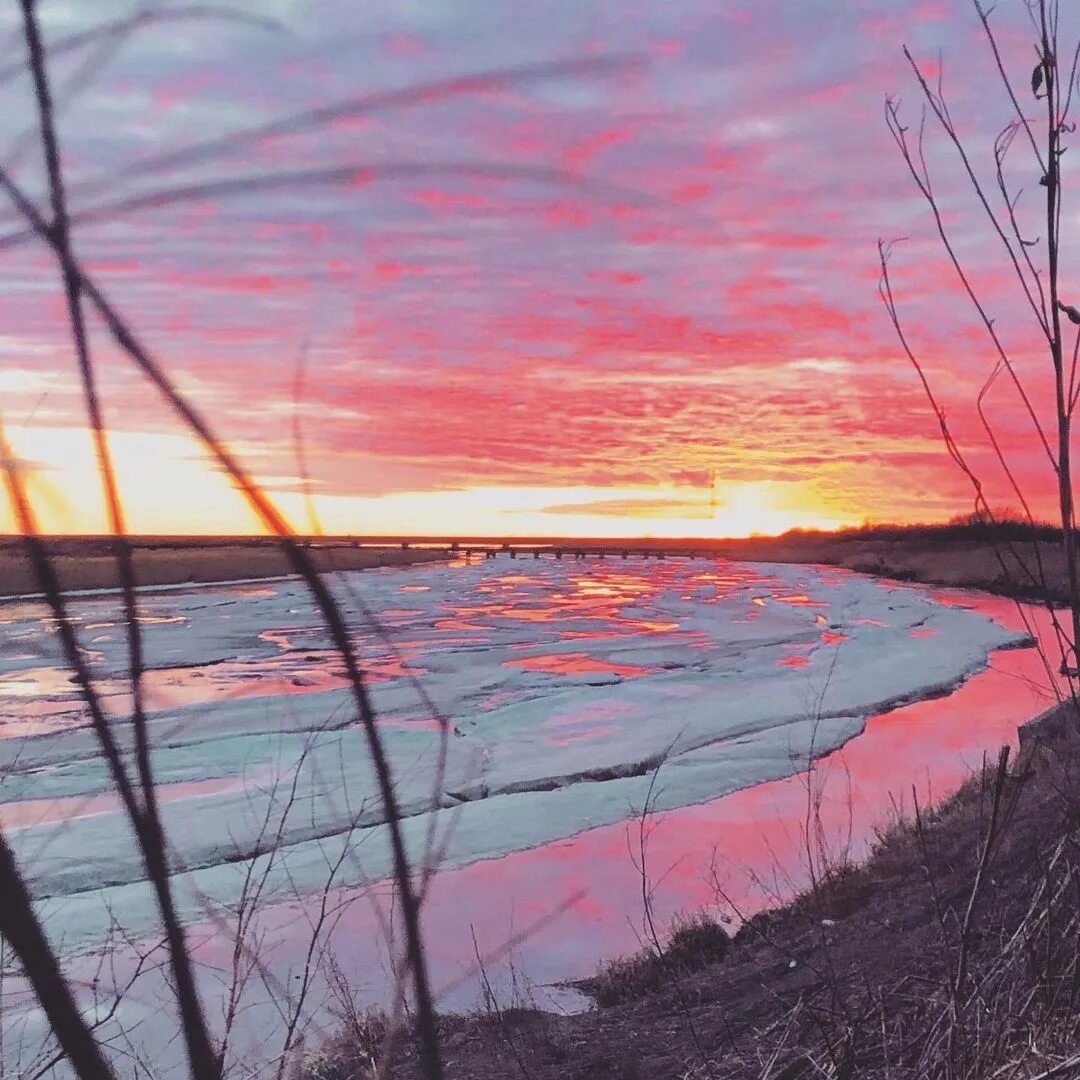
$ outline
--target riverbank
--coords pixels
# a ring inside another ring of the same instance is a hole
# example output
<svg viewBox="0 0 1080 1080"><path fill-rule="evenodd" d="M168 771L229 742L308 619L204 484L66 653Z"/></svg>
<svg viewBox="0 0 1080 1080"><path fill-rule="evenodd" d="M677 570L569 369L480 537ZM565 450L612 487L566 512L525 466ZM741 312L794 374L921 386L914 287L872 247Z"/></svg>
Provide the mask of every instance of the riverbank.
<svg viewBox="0 0 1080 1080"><path fill-rule="evenodd" d="M787 906L755 916L741 927L725 948L717 948L717 931L685 934L665 959L652 959L661 972L652 989L639 995L640 980L626 979L621 1001L618 970L603 971L609 1005L572 1017L519 1008L440 1019L446 1076L452 1080L494 1080L505 1077L718 1080L739 1077L971 1077L1075 1077L1080 1075L1080 936L1075 893L1080 883L1080 750L1074 718L1058 712L1029 729L1018 758L1000 770L991 763L936 810L907 816L883 831L870 859L857 866L842 861L824 868L815 886ZM324 1051L317 1077L352 1075L358 1041L344 1035ZM385 1075L411 1079L420 1075L408 1044Z"/></svg>
<svg viewBox="0 0 1080 1080"><path fill-rule="evenodd" d="M164 542L142 539L135 542L133 558L137 583L142 587L216 583L231 581L281 577L291 574L291 567L283 551L271 542L243 540L208 543L196 540ZM120 588L120 581L110 539L69 540L57 538L48 543L60 581L65 590L104 590ZM372 569L377 567L402 566L444 560L447 556L445 550L357 547L340 544L320 546L314 542L308 550L319 571ZM9 541L0 547L0 597L33 594L40 589L30 564L17 541Z"/></svg>
<svg viewBox="0 0 1080 1080"><path fill-rule="evenodd" d="M1029 539L979 539L963 532L915 528L884 535L849 533L810 533L736 541L722 541L718 549L724 557L738 560L827 564L882 577L953 587L974 588L1016 598L1038 600L1048 595L1055 603L1065 603L1068 596L1067 569L1060 544L1050 541L1035 542Z"/></svg>
<svg viewBox="0 0 1080 1080"><path fill-rule="evenodd" d="M739 539L544 540L539 547L592 557L602 552L613 558L625 546L632 552L756 562L824 564L889 578L955 587L975 588L1016 598L1065 602L1069 592L1066 569L1059 542L1034 530L988 532L986 528L917 526L835 532L793 532L782 536ZM198 584L289 575L290 564L271 537L142 537L133 539L137 579L144 586ZM428 546L357 546L354 540L339 537L304 540L320 570L349 570L437 561L454 554L446 543ZM107 537L54 537L47 540L63 584L67 589L106 589L119 587L112 540ZM34 576L17 537L0 538L0 597L36 591ZM537 544L524 539L506 541L532 550Z"/></svg>

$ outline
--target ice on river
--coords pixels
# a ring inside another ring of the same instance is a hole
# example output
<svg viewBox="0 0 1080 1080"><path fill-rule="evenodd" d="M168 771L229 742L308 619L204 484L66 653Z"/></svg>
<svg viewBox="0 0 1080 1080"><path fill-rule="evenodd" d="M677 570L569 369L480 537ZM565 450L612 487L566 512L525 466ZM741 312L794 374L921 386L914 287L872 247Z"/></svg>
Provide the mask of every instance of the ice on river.
<svg viewBox="0 0 1080 1080"><path fill-rule="evenodd" d="M684 806L791 773L860 732L867 718L896 705L947 692L985 665L989 651L1025 641L982 615L934 602L928 592L822 568L677 560L512 561L504 557L470 565L441 565L341 575L334 581L363 660L415 859L435 844L443 864L455 865L551 841L637 814L650 791L658 809ZM337 659L302 584L286 581L155 593L142 598L153 753L181 908L190 918L235 899L249 862L278 847L269 882L285 891L319 887L345 846L338 884L385 877L390 865L384 818L366 744ZM130 934L152 929L152 910L139 859L114 801L108 773L42 606L22 601L0 608L0 817L30 877L47 923L70 947L90 943L114 917ZM125 633L115 596L76 601L80 637L104 692L118 738L130 747Z"/></svg>

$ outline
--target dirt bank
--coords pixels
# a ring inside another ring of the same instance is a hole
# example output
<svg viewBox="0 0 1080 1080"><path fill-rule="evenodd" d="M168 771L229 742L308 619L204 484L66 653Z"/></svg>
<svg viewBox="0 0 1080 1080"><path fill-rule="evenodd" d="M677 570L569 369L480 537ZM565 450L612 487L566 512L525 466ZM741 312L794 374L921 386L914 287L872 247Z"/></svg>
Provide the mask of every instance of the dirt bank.
<svg viewBox="0 0 1080 1080"><path fill-rule="evenodd" d="M895 538L863 538L828 534L721 542L719 549L726 557L740 560L821 563L840 566L856 571L904 580L958 587L970 587L1025 599L1042 599L1046 591L1055 602L1063 602L1067 596L1067 570L1060 546L1051 542L1037 543L1027 540L994 543L966 538L946 539L927 531L913 530L907 535Z"/></svg>
<svg viewBox="0 0 1080 1080"><path fill-rule="evenodd" d="M1023 598L1065 600L1068 582L1059 544L1046 537L1037 543L1027 536L990 538L966 528L914 527L838 533L792 533L781 537L740 540L545 540L540 547L584 552L587 558L603 552L610 556L624 549L635 554L724 558L735 560L827 564L904 580L976 588ZM136 571L142 585L180 584L278 576L289 572L288 562L269 537L136 538ZM114 588L118 585L110 538L58 537L48 541L66 588ZM347 538L323 538L307 542L320 568L351 569L409 564L446 558L446 550L420 547L358 547ZM17 537L0 538L0 596L35 591L35 582Z"/></svg>
<svg viewBox="0 0 1080 1080"><path fill-rule="evenodd" d="M196 542L155 545L152 541L140 541L134 549L135 578L141 586L212 583L232 580L276 577L291 573L288 561L282 550L266 542L204 544ZM55 541L50 544L61 583L66 590L119 588L117 566L108 541ZM341 545L330 547L313 546L310 550L317 567L323 570L352 570L386 566L401 566L446 559L446 552L426 549L359 548ZM0 596L19 595L39 591L32 569L19 544L8 543L0 547Z"/></svg>

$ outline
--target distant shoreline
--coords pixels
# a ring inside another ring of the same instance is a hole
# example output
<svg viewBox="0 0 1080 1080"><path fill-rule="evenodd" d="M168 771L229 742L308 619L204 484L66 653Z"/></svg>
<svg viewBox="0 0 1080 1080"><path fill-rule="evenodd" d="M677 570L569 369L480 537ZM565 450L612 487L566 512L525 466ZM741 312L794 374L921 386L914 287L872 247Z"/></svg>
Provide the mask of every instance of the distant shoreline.
<svg viewBox="0 0 1080 1080"><path fill-rule="evenodd" d="M236 543L201 545L195 542L183 547L157 545L151 540L139 540L134 547L135 574L139 587L184 586L286 578L293 572L284 552L270 544ZM60 541L51 551L62 586L66 592L101 592L117 590L120 586L115 557L107 548L108 541L97 543L96 550L87 542L85 550L72 550L71 541ZM371 569L446 560L446 551L429 549L314 547L309 551L319 571ZM0 598L10 599L40 595L40 586L20 545L0 545Z"/></svg>
<svg viewBox="0 0 1080 1080"><path fill-rule="evenodd" d="M523 538L462 540L454 552L451 538L418 538L386 547L345 537L304 539L319 570L353 570L441 561L465 551L519 544L519 556L561 550L564 557L631 554L717 558L739 561L826 564L879 576L951 587L975 588L1020 599L1039 600L1047 597L1024 568L1035 566L1036 541L1050 599L1059 604L1067 597L1067 579L1060 546L1053 538L1001 537L992 539L975 530L915 527L906 529L861 530L835 533L792 533L784 536L732 540ZM289 576L292 569L273 537L133 537L137 581L143 587L208 584ZM65 591L101 591L119 588L113 541L110 537L54 537L46 539ZM0 537L0 598L41 592L18 537Z"/></svg>
<svg viewBox="0 0 1080 1080"><path fill-rule="evenodd" d="M726 545L725 556L735 559L832 565L876 576L954 588L972 588L1031 602L1050 601L1057 606L1068 602L1068 575L1060 543L1053 539L1030 540L1005 538L994 541L976 536L941 537L930 531L912 530L904 536L884 537L825 534L732 542ZM1041 562L1042 582L1036 581L1033 571Z"/></svg>

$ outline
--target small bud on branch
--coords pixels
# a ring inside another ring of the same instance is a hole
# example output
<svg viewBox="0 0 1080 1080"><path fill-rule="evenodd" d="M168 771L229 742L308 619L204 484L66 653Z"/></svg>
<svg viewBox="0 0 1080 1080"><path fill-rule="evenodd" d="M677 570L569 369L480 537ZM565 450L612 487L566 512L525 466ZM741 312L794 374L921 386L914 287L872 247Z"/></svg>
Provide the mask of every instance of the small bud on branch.
<svg viewBox="0 0 1080 1080"><path fill-rule="evenodd" d="M1075 325L1080 325L1080 311L1074 306L1066 304L1059 300L1058 305L1059 310L1065 314L1071 323Z"/></svg>

